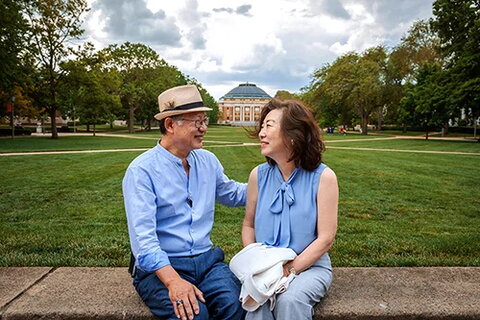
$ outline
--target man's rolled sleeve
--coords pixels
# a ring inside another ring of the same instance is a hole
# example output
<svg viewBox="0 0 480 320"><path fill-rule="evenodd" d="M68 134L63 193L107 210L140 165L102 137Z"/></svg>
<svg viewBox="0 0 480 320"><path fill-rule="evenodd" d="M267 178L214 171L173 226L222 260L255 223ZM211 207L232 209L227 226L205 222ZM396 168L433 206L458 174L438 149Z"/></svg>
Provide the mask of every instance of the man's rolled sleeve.
<svg viewBox="0 0 480 320"><path fill-rule="evenodd" d="M239 206L244 206L246 202L246 195L247 183L240 183L230 179L224 174L224 170L222 166L217 159L216 182L216 200L224 205L232 207Z"/></svg>
<svg viewBox="0 0 480 320"><path fill-rule="evenodd" d="M152 272L170 264L167 254L161 249L156 230L156 218L157 210L156 197L149 174L143 168L135 166L130 166L127 170L122 184L130 238L131 247L139 268L147 272Z"/></svg>

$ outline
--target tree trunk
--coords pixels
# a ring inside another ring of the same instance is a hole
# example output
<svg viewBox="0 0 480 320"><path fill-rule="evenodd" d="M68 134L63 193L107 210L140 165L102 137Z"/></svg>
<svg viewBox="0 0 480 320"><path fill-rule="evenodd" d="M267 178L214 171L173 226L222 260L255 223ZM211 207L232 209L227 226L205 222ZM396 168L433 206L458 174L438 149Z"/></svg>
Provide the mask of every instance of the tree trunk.
<svg viewBox="0 0 480 320"><path fill-rule="evenodd" d="M93 135L95 138L96 134L96 119L94 119L93 128Z"/></svg>
<svg viewBox="0 0 480 320"><path fill-rule="evenodd" d="M383 114L383 106L379 107L378 113L378 117L377 122L378 122L377 127L377 131L381 131L382 130Z"/></svg>
<svg viewBox="0 0 480 320"><path fill-rule="evenodd" d="M425 136L426 140L428 140L429 134L429 129L427 126L426 131L426 135Z"/></svg>
<svg viewBox="0 0 480 320"><path fill-rule="evenodd" d="M10 115L10 124L12 132L11 134L12 138L13 139L15 135L15 130L14 115L13 108L12 111Z"/></svg>
<svg viewBox="0 0 480 320"><path fill-rule="evenodd" d="M50 112L51 124L51 131L52 135L51 138L54 139L58 139L58 134L56 124L56 108L51 108L49 114Z"/></svg>
<svg viewBox="0 0 480 320"><path fill-rule="evenodd" d="M448 122L446 123L442 126L442 137L447 134L449 133L449 127Z"/></svg>
<svg viewBox="0 0 480 320"><path fill-rule="evenodd" d="M368 134L367 129L368 131L368 117L363 115L362 116L361 120L362 122L362 135L366 135Z"/></svg>
<svg viewBox="0 0 480 320"><path fill-rule="evenodd" d="M129 108L129 118L128 129L129 133L133 133L134 131L134 112L135 108L131 105Z"/></svg>
<svg viewBox="0 0 480 320"><path fill-rule="evenodd" d="M473 121L474 129L474 138L478 137L477 136L477 123L478 117L479 117L477 113L474 113Z"/></svg>
<svg viewBox="0 0 480 320"><path fill-rule="evenodd" d="M87 123L87 132L90 132L90 125L91 124Z"/></svg>

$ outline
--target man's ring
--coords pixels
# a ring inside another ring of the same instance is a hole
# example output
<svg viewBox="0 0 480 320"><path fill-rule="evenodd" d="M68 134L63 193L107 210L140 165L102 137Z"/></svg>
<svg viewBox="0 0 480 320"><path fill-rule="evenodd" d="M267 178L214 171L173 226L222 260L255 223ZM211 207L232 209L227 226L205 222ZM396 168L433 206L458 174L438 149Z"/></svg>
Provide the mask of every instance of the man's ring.
<svg viewBox="0 0 480 320"><path fill-rule="evenodd" d="M176 305L178 306L183 305L183 300L176 300Z"/></svg>

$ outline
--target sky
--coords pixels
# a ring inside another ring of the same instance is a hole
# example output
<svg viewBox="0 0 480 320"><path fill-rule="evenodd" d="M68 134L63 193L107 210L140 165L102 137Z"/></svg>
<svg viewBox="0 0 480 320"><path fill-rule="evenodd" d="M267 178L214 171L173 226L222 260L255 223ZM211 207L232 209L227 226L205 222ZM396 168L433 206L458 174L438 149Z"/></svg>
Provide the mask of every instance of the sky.
<svg viewBox="0 0 480 320"><path fill-rule="evenodd" d="M273 97L278 90L297 92L310 83L312 72L349 51L362 52L370 47L381 45L391 48L398 44L414 21L432 17L432 0L197 0L88 0L91 9L85 18L85 41L93 42L98 50L111 44L127 42L142 43L152 48L166 61L184 73L197 79L217 101L226 93L241 83L254 83Z"/></svg>

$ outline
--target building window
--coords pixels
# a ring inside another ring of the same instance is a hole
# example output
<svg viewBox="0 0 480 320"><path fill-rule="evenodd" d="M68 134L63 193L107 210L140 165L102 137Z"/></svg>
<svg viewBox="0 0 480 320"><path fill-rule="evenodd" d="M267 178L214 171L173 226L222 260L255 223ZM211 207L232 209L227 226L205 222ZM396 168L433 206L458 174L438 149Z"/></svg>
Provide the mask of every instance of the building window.
<svg viewBox="0 0 480 320"><path fill-rule="evenodd" d="M233 117L233 121L241 121L240 116L240 107L235 107L235 112Z"/></svg>
<svg viewBox="0 0 480 320"><path fill-rule="evenodd" d="M260 118L260 109L259 107L255 107L254 110L254 121L258 122Z"/></svg>
<svg viewBox="0 0 480 320"><path fill-rule="evenodd" d="M250 108L251 107L245 107L244 112L244 121L251 121Z"/></svg>

